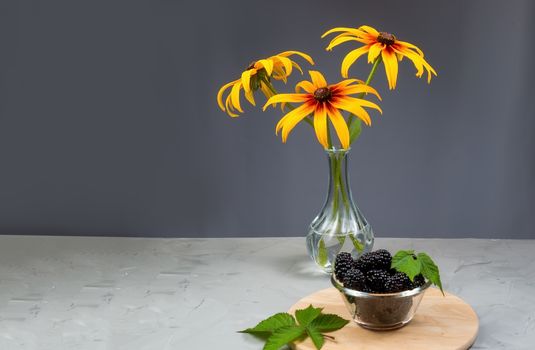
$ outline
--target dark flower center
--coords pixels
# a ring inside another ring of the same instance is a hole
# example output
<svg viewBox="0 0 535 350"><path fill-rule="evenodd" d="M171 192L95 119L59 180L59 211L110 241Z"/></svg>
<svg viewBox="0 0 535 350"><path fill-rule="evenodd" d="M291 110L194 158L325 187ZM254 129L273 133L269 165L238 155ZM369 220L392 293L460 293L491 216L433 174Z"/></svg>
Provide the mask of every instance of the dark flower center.
<svg viewBox="0 0 535 350"><path fill-rule="evenodd" d="M251 62L250 64L246 69L246 70L250 70L255 68L256 61L255 63L255 61Z"/></svg>
<svg viewBox="0 0 535 350"><path fill-rule="evenodd" d="M384 32L380 32L377 38L377 41L388 46L395 44L396 38L393 34Z"/></svg>
<svg viewBox="0 0 535 350"><path fill-rule="evenodd" d="M324 88L319 88L314 91L313 95L316 100L322 102L326 101L330 99L332 95L331 90L327 87L322 87Z"/></svg>

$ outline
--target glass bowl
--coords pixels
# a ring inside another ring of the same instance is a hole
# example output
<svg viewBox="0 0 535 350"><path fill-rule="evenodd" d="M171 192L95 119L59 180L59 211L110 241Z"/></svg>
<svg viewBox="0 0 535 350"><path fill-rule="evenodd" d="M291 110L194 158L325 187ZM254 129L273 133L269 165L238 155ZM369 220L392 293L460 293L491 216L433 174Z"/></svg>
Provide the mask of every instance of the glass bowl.
<svg viewBox="0 0 535 350"><path fill-rule="evenodd" d="M332 274L331 281L334 287L338 289L354 321L359 325L364 328L375 330L390 330L402 327L411 321L422 299L426 289L430 286L429 280L422 286L414 289L396 293L368 293L346 288Z"/></svg>

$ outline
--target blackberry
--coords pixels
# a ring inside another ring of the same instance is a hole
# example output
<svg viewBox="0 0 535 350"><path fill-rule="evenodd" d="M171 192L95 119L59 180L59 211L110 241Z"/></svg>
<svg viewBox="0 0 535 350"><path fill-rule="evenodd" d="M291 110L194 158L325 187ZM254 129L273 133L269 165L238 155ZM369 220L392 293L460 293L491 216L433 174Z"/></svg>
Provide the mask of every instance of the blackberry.
<svg viewBox="0 0 535 350"><path fill-rule="evenodd" d="M337 255L337 256L335 260L334 268L335 276L339 281L343 281L346 273L348 271L352 268L354 267L354 262L350 253L346 252L342 252Z"/></svg>
<svg viewBox="0 0 535 350"><path fill-rule="evenodd" d="M355 263L355 267L364 272L366 272L370 270L373 262L373 257L371 252L363 254L359 259L357 259Z"/></svg>
<svg viewBox="0 0 535 350"><path fill-rule="evenodd" d="M365 284L366 280L364 275L360 270L356 269L352 269L348 271L347 272L343 280L344 287L347 288L357 290L362 290L365 286Z"/></svg>
<svg viewBox="0 0 535 350"><path fill-rule="evenodd" d="M391 254L385 249L381 249L376 251L367 253L363 255L356 261L355 266L362 271L365 272L372 270L386 270L390 269L392 258Z"/></svg>
<svg viewBox="0 0 535 350"><path fill-rule="evenodd" d="M385 286L385 292L390 293L395 293L403 291L412 289L412 283L409 278L405 273L401 272L396 272L387 279Z"/></svg>
<svg viewBox="0 0 535 350"><path fill-rule="evenodd" d="M369 288L375 292L382 293L380 292L385 292L386 283L390 277L387 271L374 269L367 272L366 277L366 283Z"/></svg>
<svg viewBox="0 0 535 350"><path fill-rule="evenodd" d="M377 267L375 268L380 269L389 270L391 266L392 258L390 252L384 249L380 249L373 252L375 257Z"/></svg>
<svg viewBox="0 0 535 350"><path fill-rule="evenodd" d="M414 281L412 283L412 288L415 288L423 286L426 282L425 279L422 274L420 274L414 277Z"/></svg>

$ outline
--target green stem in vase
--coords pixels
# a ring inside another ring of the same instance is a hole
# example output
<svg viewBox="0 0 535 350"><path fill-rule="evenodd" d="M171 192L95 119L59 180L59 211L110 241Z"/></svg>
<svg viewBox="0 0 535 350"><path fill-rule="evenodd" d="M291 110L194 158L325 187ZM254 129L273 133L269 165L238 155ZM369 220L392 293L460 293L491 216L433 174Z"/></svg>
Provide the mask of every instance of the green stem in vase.
<svg viewBox="0 0 535 350"><path fill-rule="evenodd" d="M321 238L318 244L319 244L318 249L318 263L322 266L326 266L328 262L328 254L327 249L325 243L325 241Z"/></svg>
<svg viewBox="0 0 535 350"><path fill-rule="evenodd" d="M345 209L348 211L350 210L350 205L346 190L344 184L344 180L343 175L344 177L344 172L342 168L343 162L343 158L345 155L341 153L339 156L340 158L337 165L338 167L338 176L339 188L342 195L342 200L344 204Z"/></svg>

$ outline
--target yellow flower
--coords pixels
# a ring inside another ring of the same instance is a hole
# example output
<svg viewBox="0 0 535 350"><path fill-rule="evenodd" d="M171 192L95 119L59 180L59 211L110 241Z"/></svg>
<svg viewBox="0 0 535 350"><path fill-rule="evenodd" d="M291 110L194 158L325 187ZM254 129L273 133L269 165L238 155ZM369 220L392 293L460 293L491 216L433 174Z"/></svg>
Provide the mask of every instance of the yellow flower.
<svg viewBox="0 0 535 350"><path fill-rule="evenodd" d="M308 55L298 51L286 51L273 56L253 62L247 68L241 75L239 79L232 81L222 86L217 95L218 106L225 112L225 111L232 117L238 117L237 112L243 113L240 101L240 92L243 88L246 99L255 107L254 92L260 89L268 99L276 93L272 89L270 82L270 78L286 82L288 76L292 73L293 67L297 68L303 75L301 67L294 61L288 57L295 55L301 56L312 65L314 65L312 58ZM226 98L225 103L223 103L223 95L228 88L230 91Z"/></svg>
<svg viewBox="0 0 535 350"><path fill-rule="evenodd" d="M332 85L328 85L323 75L317 71L309 71L311 81L301 81L295 86L296 93L290 94L278 94L271 97L264 106L264 110L271 104L284 103L302 103L301 105L288 113L277 123L276 130L277 135L282 128L282 141L285 142L291 130L301 121L313 113L313 123L318 141L325 148L329 148L327 118L331 121L343 148L348 148L350 144L350 136L347 123L339 110L345 110L355 115L367 125L371 125L371 119L368 113L363 107L375 108L382 113L380 107L376 104L363 99L351 97L350 95L364 93L371 93L381 99L376 90L355 79L347 79ZM299 93L301 89L307 93Z"/></svg>
<svg viewBox="0 0 535 350"><path fill-rule="evenodd" d="M428 78L428 84L431 80L431 74L437 75L436 71L432 68L424 58L424 53L416 46L408 42L400 41L392 34L384 32L379 32L375 29L369 26L362 26L357 29L340 27L332 29L323 34L322 38L334 32L343 32L332 40L326 49L329 51L334 47L340 44L350 41L357 41L366 45L349 52L345 57L342 63L341 72L344 78L348 78L348 71L351 65L361 56L368 52L368 63L373 63L380 53L383 61L388 82L390 89L395 89L398 71L398 60L401 61L405 56L412 61L417 71L416 76L421 77L424 72L424 67L427 72Z"/></svg>

